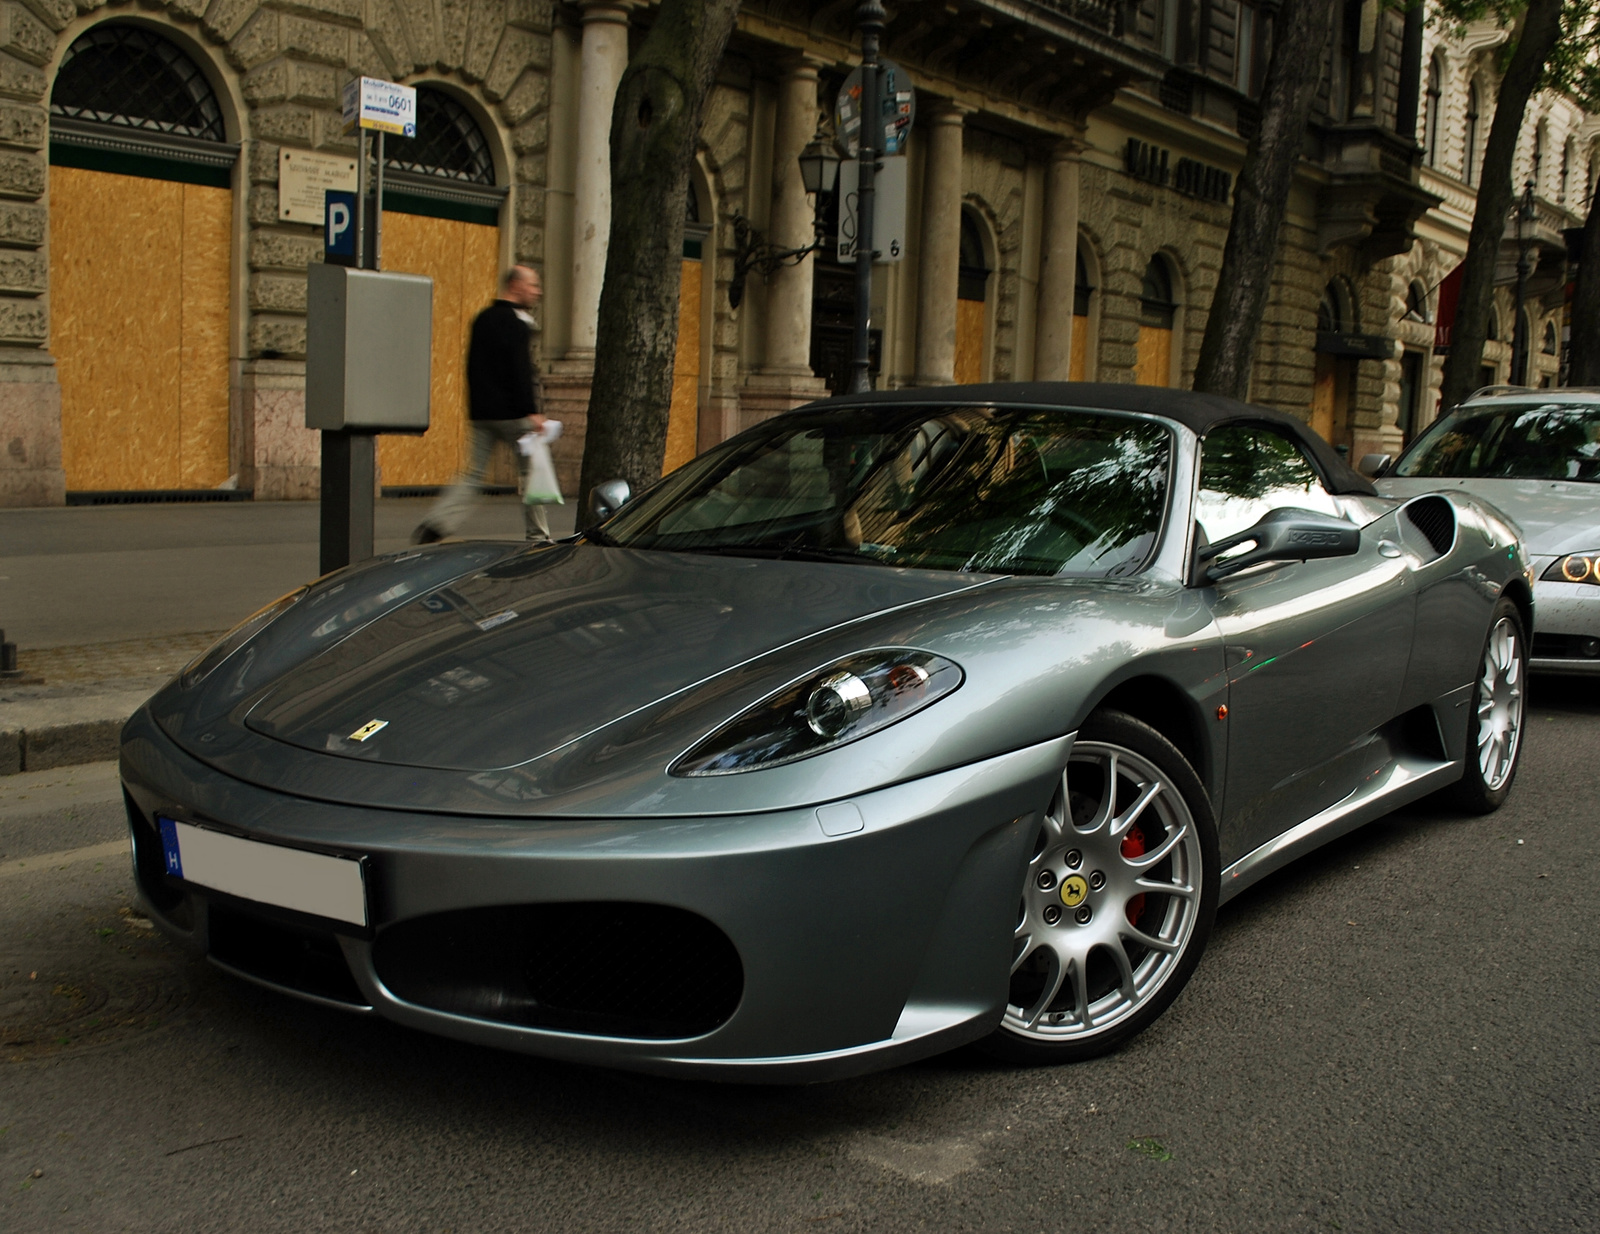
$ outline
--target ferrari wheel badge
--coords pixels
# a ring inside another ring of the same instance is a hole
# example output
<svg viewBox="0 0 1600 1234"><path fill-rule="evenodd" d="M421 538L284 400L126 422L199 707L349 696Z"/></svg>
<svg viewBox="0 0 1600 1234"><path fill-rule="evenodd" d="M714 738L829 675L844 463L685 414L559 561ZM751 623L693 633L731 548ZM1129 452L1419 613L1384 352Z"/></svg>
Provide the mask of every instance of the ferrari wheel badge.
<svg viewBox="0 0 1600 1234"><path fill-rule="evenodd" d="M1062 881L1060 888L1060 897L1063 903L1069 908L1074 908L1083 902L1088 893L1088 885L1085 879L1079 875L1071 875Z"/></svg>

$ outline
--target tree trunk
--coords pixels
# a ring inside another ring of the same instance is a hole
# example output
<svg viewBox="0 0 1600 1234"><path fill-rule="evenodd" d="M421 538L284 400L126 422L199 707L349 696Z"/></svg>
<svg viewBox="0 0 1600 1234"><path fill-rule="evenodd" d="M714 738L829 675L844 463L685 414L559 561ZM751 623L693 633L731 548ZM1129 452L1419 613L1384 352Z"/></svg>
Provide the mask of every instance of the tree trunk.
<svg viewBox="0 0 1600 1234"><path fill-rule="evenodd" d="M1334 0L1285 0L1276 20L1274 44L1261 96L1259 129L1249 145L1235 188L1233 215L1193 382L1197 391L1247 398L1256 342L1270 294L1282 221L1301 154L1332 24Z"/></svg>
<svg viewBox="0 0 1600 1234"><path fill-rule="evenodd" d="M663 0L650 32L619 82L612 118L610 159L612 194L610 237L598 314L595 370L591 391L580 483L580 502L599 482L622 477L637 492L661 476L671 401L678 322L680 268L690 168L699 138L704 105L738 10L739 0Z"/></svg>
<svg viewBox="0 0 1600 1234"><path fill-rule="evenodd" d="M1561 33L1562 0L1531 0L1511 35L1516 44L1500 86L1485 152L1448 356L1443 369L1440 403L1442 413L1461 403L1477 386L1494 287L1495 270L1508 219L1518 194L1511 178L1517 143L1529 99L1540 84L1547 61Z"/></svg>
<svg viewBox="0 0 1600 1234"><path fill-rule="evenodd" d="M1571 309L1568 382L1576 386L1600 386L1600 204L1591 196L1588 214L1582 234L1583 252Z"/></svg>

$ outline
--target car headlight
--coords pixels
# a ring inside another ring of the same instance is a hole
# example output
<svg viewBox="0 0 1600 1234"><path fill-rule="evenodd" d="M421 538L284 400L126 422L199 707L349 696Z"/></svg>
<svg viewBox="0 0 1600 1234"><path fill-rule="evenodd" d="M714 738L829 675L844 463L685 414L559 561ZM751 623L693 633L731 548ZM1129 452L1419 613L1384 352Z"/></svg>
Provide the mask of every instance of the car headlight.
<svg viewBox="0 0 1600 1234"><path fill-rule="evenodd" d="M1569 554L1552 563L1542 575L1543 580L1600 585L1600 550Z"/></svg>
<svg viewBox="0 0 1600 1234"><path fill-rule="evenodd" d="M183 688L190 688L202 682L230 656L279 616L305 596L310 587L303 586L265 606L234 627L208 649L193 659L179 675Z"/></svg>
<svg viewBox="0 0 1600 1234"><path fill-rule="evenodd" d="M689 750L670 767L670 774L682 776L731 774L776 766L806 758L858 739L909 716L959 687L964 677L959 665L932 653L892 647L859 653L839 660L753 705Z"/></svg>

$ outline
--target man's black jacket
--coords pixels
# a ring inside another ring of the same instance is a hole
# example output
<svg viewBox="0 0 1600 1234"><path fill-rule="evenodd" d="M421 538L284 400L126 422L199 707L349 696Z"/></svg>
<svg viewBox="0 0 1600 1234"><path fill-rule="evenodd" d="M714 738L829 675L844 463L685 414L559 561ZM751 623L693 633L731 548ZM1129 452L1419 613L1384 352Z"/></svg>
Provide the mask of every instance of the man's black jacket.
<svg viewBox="0 0 1600 1234"><path fill-rule="evenodd" d="M467 376L470 418L476 420L505 420L522 418L538 412L536 388L530 354L530 330L518 315L514 305L507 300L496 300L476 317L472 327L467 359Z"/></svg>

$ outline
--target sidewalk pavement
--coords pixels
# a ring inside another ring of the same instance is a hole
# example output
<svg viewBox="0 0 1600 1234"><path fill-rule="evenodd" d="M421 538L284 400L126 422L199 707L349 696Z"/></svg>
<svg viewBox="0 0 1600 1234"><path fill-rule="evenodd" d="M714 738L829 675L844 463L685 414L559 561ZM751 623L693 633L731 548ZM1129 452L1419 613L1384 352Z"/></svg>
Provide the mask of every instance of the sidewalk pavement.
<svg viewBox="0 0 1600 1234"><path fill-rule="evenodd" d="M0 629L19 646L20 679L0 679L0 776L115 757L117 732L133 710L219 634L272 599L318 576L318 508L315 502L234 502L0 510ZM380 553L401 550L431 503L428 499L383 499L378 504L375 545ZM465 538L520 539L521 513L517 497L485 497L462 532ZM570 534L576 512L571 504L550 509L553 534Z"/></svg>

